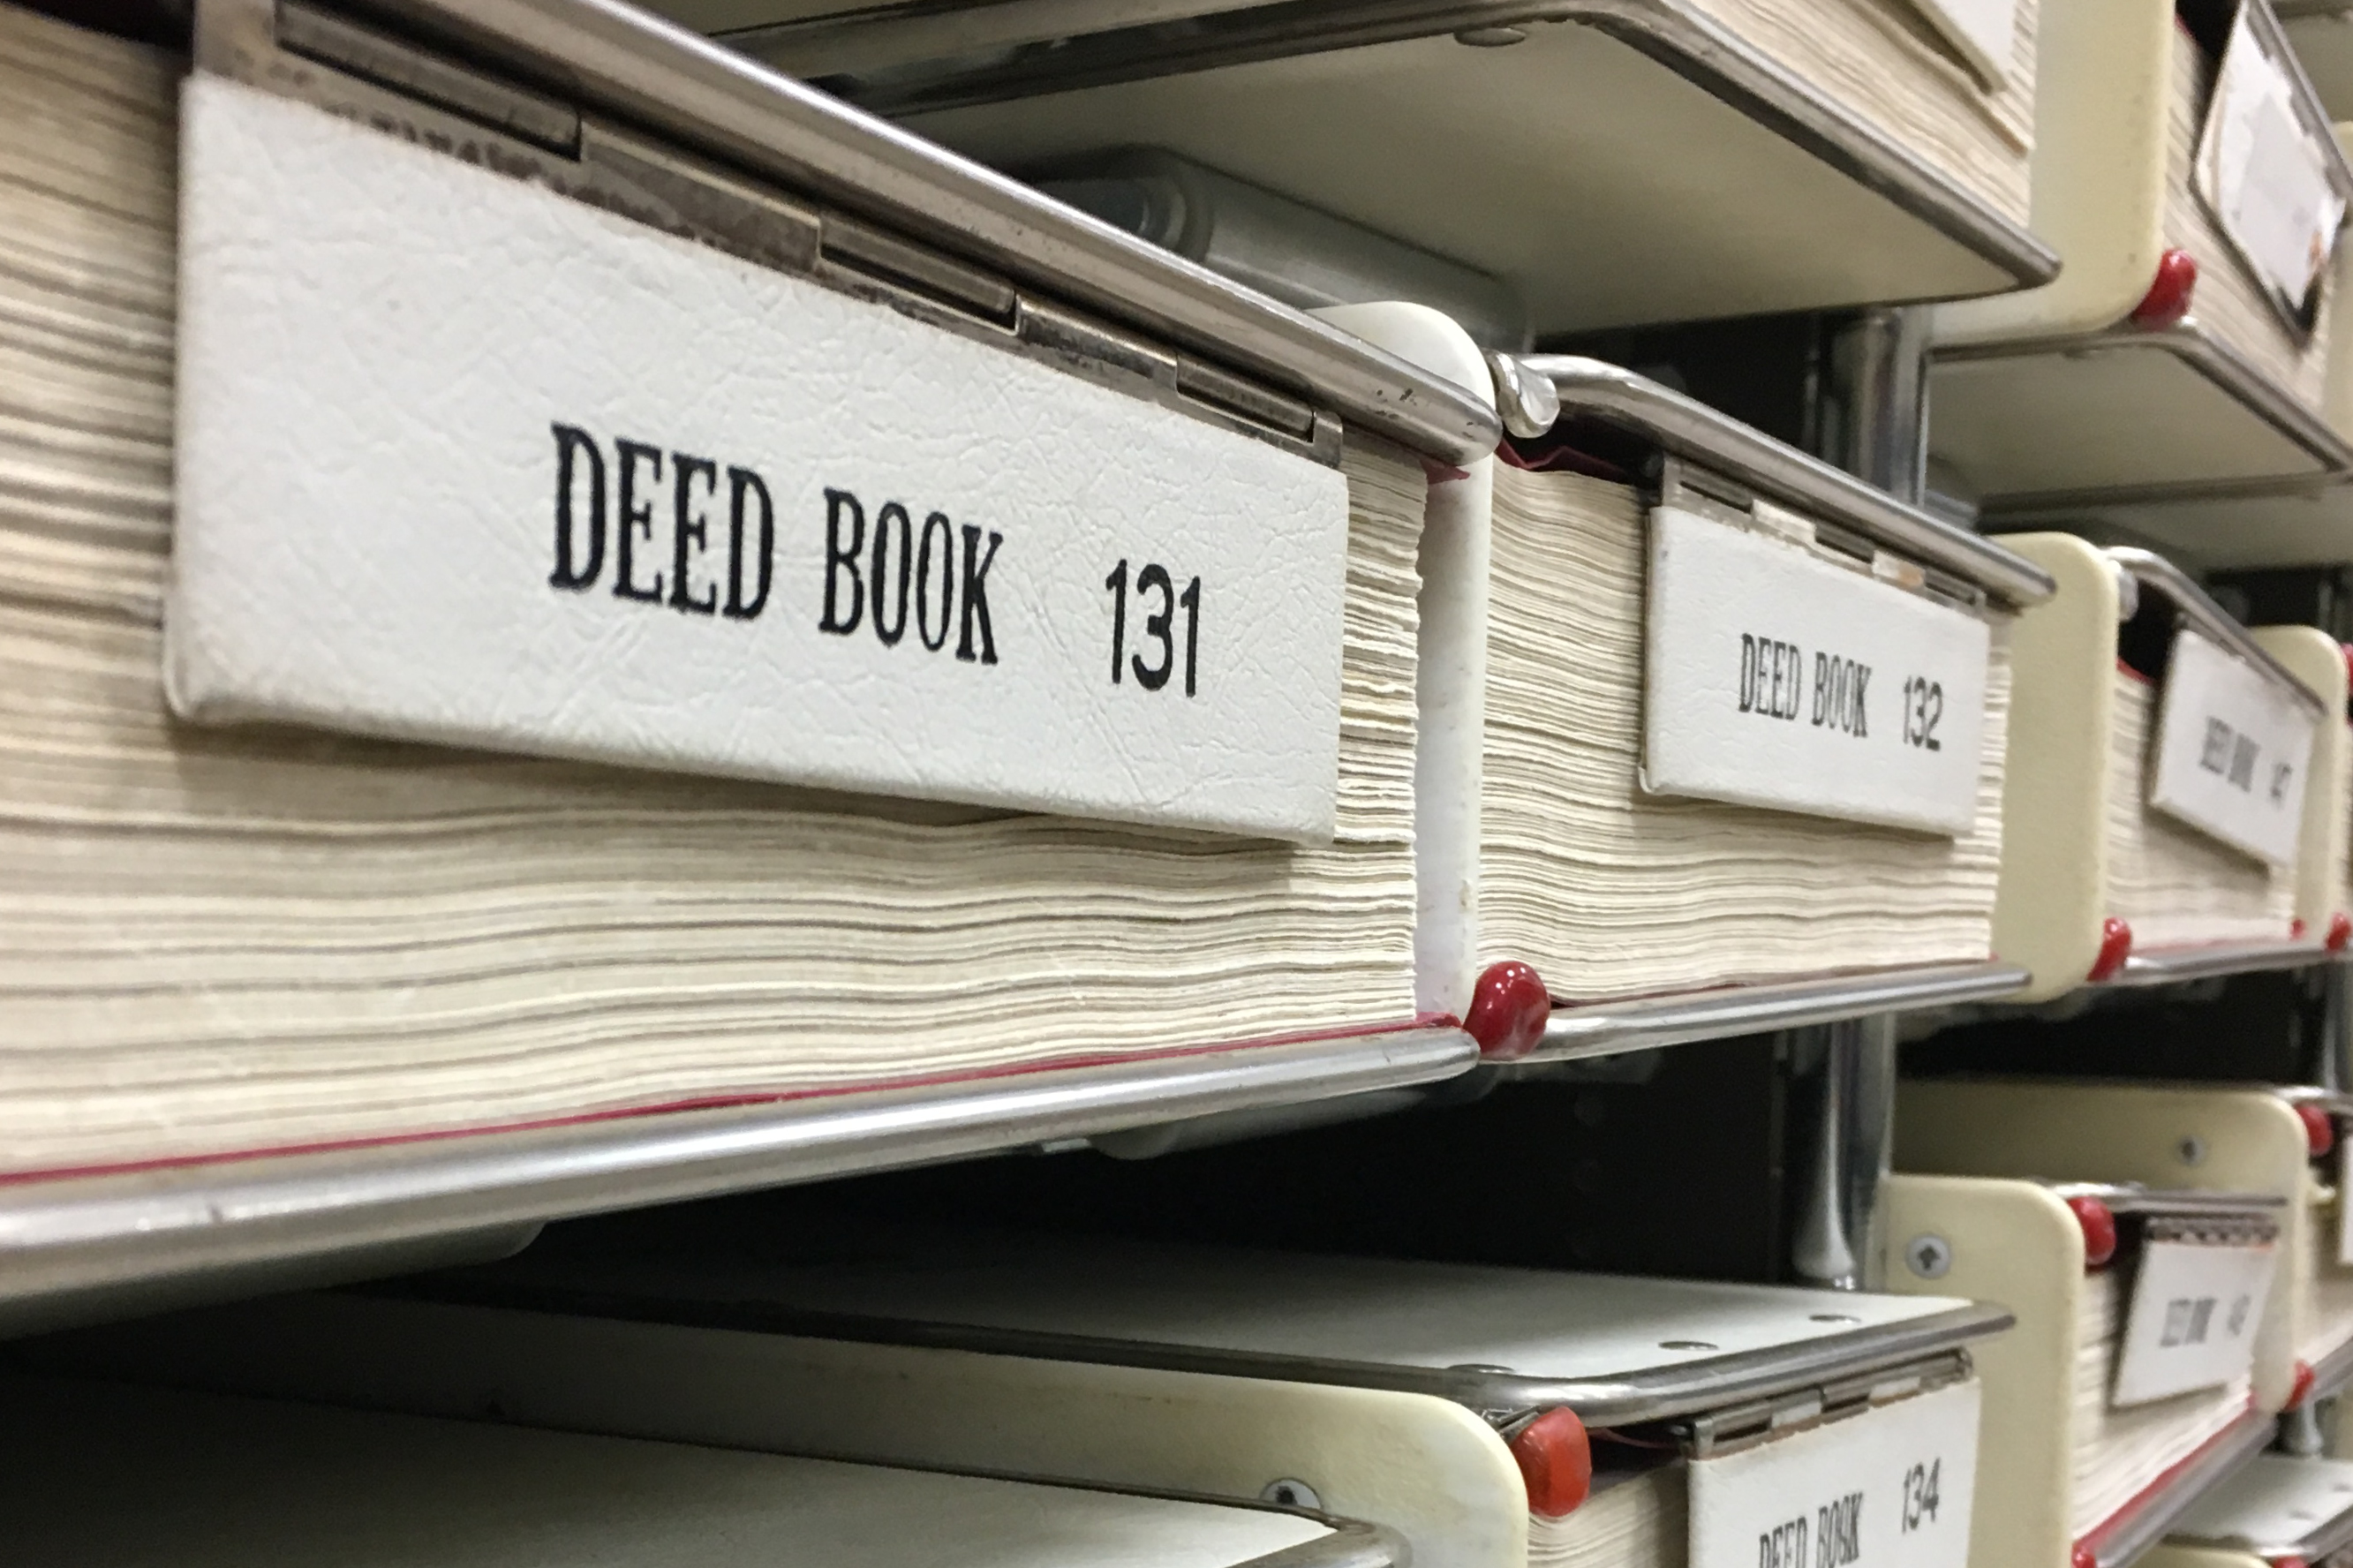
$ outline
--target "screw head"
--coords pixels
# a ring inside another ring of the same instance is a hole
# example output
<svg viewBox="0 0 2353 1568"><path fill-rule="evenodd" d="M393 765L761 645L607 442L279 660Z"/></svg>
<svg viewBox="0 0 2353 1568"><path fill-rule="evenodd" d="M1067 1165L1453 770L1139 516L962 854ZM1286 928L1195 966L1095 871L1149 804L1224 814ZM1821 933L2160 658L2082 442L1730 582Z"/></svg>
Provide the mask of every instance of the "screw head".
<svg viewBox="0 0 2353 1568"><path fill-rule="evenodd" d="M1916 1277L1932 1279L1943 1278L1949 1270L1953 1258L1952 1247L1943 1237L1931 1234L1925 1234L1912 1238L1905 1244L1905 1258L1907 1268Z"/></svg>
<svg viewBox="0 0 2353 1568"><path fill-rule="evenodd" d="M2197 1166L2202 1163L2206 1155L2206 1146L2201 1139L2193 1134L2182 1138L2177 1146L2176 1154L2179 1163L2187 1166Z"/></svg>
<svg viewBox="0 0 2353 1568"><path fill-rule="evenodd" d="M1261 1500L1279 1506L1321 1511L1322 1506L1318 1494L1305 1483L1297 1479L1285 1478L1271 1481L1260 1493Z"/></svg>

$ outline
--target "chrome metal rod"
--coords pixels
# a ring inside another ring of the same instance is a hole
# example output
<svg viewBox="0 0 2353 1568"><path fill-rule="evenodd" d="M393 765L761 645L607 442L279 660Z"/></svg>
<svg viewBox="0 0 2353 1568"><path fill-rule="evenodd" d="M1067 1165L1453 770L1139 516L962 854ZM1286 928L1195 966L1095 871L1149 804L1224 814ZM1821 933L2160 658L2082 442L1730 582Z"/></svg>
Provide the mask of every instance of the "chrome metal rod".
<svg viewBox="0 0 2353 1568"><path fill-rule="evenodd" d="M1921 308L1882 308L1862 312L1836 334L1831 354L1838 426L1836 447L1824 454L1843 468L1909 506L1919 506L1926 489L1928 311Z"/></svg>
<svg viewBox="0 0 2353 1568"><path fill-rule="evenodd" d="M1729 1036L1769 1032L1866 1016L2000 999L2025 987L2031 976L2021 966L1988 962L1810 978L1609 1002L1555 1006L1540 1043L1525 1061L1567 1060Z"/></svg>
<svg viewBox="0 0 2353 1568"><path fill-rule="evenodd" d="M2158 985L2253 972L2284 969L2343 962L2315 941L2275 942L2224 943L2133 953L2116 976L2096 984L2113 989Z"/></svg>
<svg viewBox="0 0 2353 1568"><path fill-rule="evenodd" d="M953 1084L797 1099L722 1110L647 1114L523 1131L455 1135L350 1149L0 1186L0 1321L26 1321L27 1304L83 1302L100 1316L107 1291L142 1289L160 1279L258 1268L299 1258L396 1247L565 1217L928 1163L1186 1117L1431 1082L1464 1072L1479 1060L1475 1043L1456 1029L1423 1029L1256 1047L1080 1068L1045 1068Z"/></svg>
<svg viewBox="0 0 2353 1568"><path fill-rule="evenodd" d="M1638 436L1675 457L1687 458L1789 505L1857 531L1893 550L1971 583L2016 606L2046 601L2056 590L2051 575L2002 546L1930 515L1836 468L1763 434L1697 400L1606 362L1578 356L1534 354L1516 361L1523 369L1551 380L1564 414L1595 420Z"/></svg>

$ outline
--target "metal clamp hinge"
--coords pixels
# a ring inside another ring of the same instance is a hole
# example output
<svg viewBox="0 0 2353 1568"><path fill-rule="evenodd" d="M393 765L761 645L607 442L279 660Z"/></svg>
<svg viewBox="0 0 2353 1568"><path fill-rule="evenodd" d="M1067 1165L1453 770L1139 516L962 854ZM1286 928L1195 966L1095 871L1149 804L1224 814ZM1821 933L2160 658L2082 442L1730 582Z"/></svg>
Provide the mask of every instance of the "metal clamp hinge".
<svg viewBox="0 0 2353 1568"><path fill-rule="evenodd" d="M300 0L199 0L196 52L200 67L336 112L411 142L789 275L885 304L918 319L1336 467L1342 449L1337 417L1283 389L1149 342L942 252L601 120L551 94L517 83L494 66L388 34Z"/></svg>
<svg viewBox="0 0 2353 1568"><path fill-rule="evenodd" d="M1707 1413L1671 1426L1687 1457L1696 1458L1737 1452L1791 1430L1831 1422L1968 1379L1973 1367L1968 1352L1956 1350L1895 1367L1783 1392L1770 1397Z"/></svg>
<svg viewBox="0 0 2353 1568"><path fill-rule="evenodd" d="M1989 599L1983 588L1883 547L1860 532L1815 518L1760 496L1748 487L1682 458L1662 455L1657 480L1658 504L1693 511L1715 521L1779 540L1831 562L1860 571L1876 580L1972 612L1984 613Z"/></svg>

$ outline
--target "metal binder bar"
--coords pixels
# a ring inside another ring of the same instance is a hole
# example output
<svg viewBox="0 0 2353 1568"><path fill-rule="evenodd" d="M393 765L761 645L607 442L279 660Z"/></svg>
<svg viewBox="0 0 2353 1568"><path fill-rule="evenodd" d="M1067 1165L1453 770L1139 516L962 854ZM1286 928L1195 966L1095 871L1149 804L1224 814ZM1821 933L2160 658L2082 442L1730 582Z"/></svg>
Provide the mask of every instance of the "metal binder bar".
<svg viewBox="0 0 2353 1568"><path fill-rule="evenodd" d="M1577 355L1520 355L1514 363L1519 372L1549 380L1564 416L1599 422L1646 439L1672 456L1690 459L1787 504L1848 529L1926 565L1937 567L2020 608L2047 600L2056 590L2050 574L1996 543L1943 521L1813 457L1788 447L1694 399L1615 365Z"/></svg>
<svg viewBox="0 0 2353 1568"><path fill-rule="evenodd" d="M2212 497L2267 493L2289 479L2306 483L2353 470L2353 449L2320 416L2295 399L2234 348L2211 335L2193 318L2173 327L2152 331L2127 326L2061 337L1970 343L1936 350L1934 363L2099 354L2149 350L2171 353L2290 442L2306 451L2321 472L2316 474L2257 476L2249 479L2113 487L1992 496L1981 504L1986 518L2094 503L2167 500L2184 495Z"/></svg>
<svg viewBox="0 0 2353 1568"><path fill-rule="evenodd" d="M1731 1036L1768 1032L1887 1013L1997 1000L2025 987L2031 976L2017 965L1987 962L1819 977L1609 1002L1555 1005L1535 1051L1520 1060L1525 1063L1569 1060Z"/></svg>
<svg viewBox="0 0 2353 1568"><path fill-rule="evenodd" d="M2137 1183L2124 1184L2047 1181L2041 1184L2063 1201L2082 1197L2095 1199L2117 1215L2181 1220L2263 1221L2267 1215L2286 1209L2289 1199L2274 1194L2176 1188L2151 1188ZM2271 1220L2271 1235L2276 1235L2277 1220Z"/></svg>
<svg viewBox="0 0 2353 1568"><path fill-rule="evenodd" d="M1489 454L1499 436L1494 416L1478 398L1319 321L1279 305L674 26L613 0L376 0L368 11L501 66L553 95L792 190L806 192L989 269L1303 396L1328 403L1349 425L1449 462L1461 464Z"/></svg>
<svg viewBox="0 0 2353 1568"><path fill-rule="evenodd" d="M130 1173L0 1184L0 1327L107 1315L109 1297L175 1295L191 1300L393 1270L350 1263L355 1253L531 1226L543 1221L945 1160L1189 1116L1425 1083L1461 1074L1479 1060L1476 1044L1456 1029L1429 1028L1253 1047L1076 1068L1046 1068L958 1083L801 1098L720 1110L634 1115L526 1130L474 1133Z"/></svg>
<svg viewBox="0 0 2353 1568"><path fill-rule="evenodd" d="M2200 585L2166 557L2140 547L2115 546L2102 552L2141 585L2154 590L2176 606L2179 620L2253 664L2322 720L2328 719L2327 704L2257 643L2246 627L2222 609Z"/></svg>
<svg viewBox="0 0 2353 1568"><path fill-rule="evenodd" d="M2287 969L2343 962L2316 941L2225 943L2133 952L2118 973L2108 980L2086 984L2091 988L2137 988L2263 971Z"/></svg>
<svg viewBox="0 0 2353 1568"><path fill-rule="evenodd" d="M2060 258L2045 245L1903 145L1831 100L1685 0L1293 0L1286 4L1236 5L1229 0L1197 0L1174 18L1166 3L1131 8L1030 1L987 7L992 18L913 7L905 17L877 17L872 10L734 32L726 40L804 76L889 67L870 82L850 78L839 85L852 100L883 114L905 115L1274 59L1473 31L1547 24L1588 25L1648 57L1666 70L1809 153L2029 287L2056 276Z"/></svg>
<svg viewBox="0 0 2353 1568"><path fill-rule="evenodd" d="M2162 1484L2141 1495L2076 1545L2074 1560L2079 1568L2123 1568L2157 1542L2204 1492L2243 1466L2269 1445L2276 1424L2272 1416L2250 1410L2170 1474Z"/></svg>

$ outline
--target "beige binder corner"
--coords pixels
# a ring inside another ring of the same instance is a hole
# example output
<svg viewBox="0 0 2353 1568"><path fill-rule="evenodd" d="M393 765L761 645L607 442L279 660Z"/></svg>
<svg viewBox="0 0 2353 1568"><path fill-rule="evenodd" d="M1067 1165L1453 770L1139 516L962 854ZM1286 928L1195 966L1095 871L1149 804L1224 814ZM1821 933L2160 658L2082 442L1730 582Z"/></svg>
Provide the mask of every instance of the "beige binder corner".
<svg viewBox="0 0 2353 1568"><path fill-rule="evenodd" d="M1960 1296L2003 1304L2018 1318L2010 1332L1973 1351L1985 1394L1970 1558L1972 1568L2070 1568L2070 1435L2067 1392L2072 1384L2084 1270L2084 1243L2077 1221L2059 1198L2039 1184L1898 1174L1888 1179L1883 1197L1888 1289L1901 1292ZM1905 1265L1905 1252L1915 1237L1939 1237L1950 1262L1942 1276L1925 1279Z"/></svg>
<svg viewBox="0 0 2353 1568"><path fill-rule="evenodd" d="M2166 132L2170 94L2173 7L2153 0L2078 0L2045 7L2041 16L2030 228L2064 258L2059 277L2039 289L1936 307L1933 329L1939 341L1958 342L2102 329L2123 318L2147 293L2163 249L2162 224L2166 201Z"/></svg>
<svg viewBox="0 0 2353 1568"><path fill-rule="evenodd" d="M2082 984L2099 952L2106 874L2107 737L2113 721L2113 680L2119 595L2116 569L2094 546L2070 534L2010 535L2002 543L2049 572L2059 584L2055 597L2020 615L2011 642L2014 679L2003 809L2004 835L1993 926L1995 956L2031 969L2034 980L2021 999L2047 999Z"/></svg>
<svg viewBox="0 0 2353 1568"><path fill-rule="evenodd" d="M1461 1405L1422 1394L494 1310L320 1295L153 1321L136 1336L90 1342L106 1374L466 1418L494 1405L502 1419L535 1426L1250 1500L1280 1479L1305 1482L1325 1511L1387 1525L1407 1539L1417 1568L1527 1568L1527 1495L1517 1467L1497 1432ZM72 1335L45 1347L43 1362L71 1366L80 1356ZM258 1341L272 1347L266 1367L251 1352Z"/></svg>
<svg viewBox="0 0 2353 1568"><path fill-rule="evenodd" d="M2154 1188L2274 1194L2286 1200L2280 1263L2255 1342L2253 1384L2259 1406L2276 1411L2290 1404L2304 1363L2327 1352L2313 1290L2313 1268L2322 1238L2316 1213L2330 1194L2315 1193L2308 1177L2309 1145L2304 1122L2289 1101L2263 1089L2013 1080L1906 1080L1897 1097L1894 1158L1907 1172L2146 1185Z"/></svg>
<svg viewBox="0 0 2353 1568"><path fill-rule="evenodd" d="M2353 830L2353 737L2344 721L2348 699L2348 669L2345 647L2326 633L2310 626L2284 626L2253 628L2253 638L2325 702L2331 718L2317 728L2307 776L2296 876L2296 915L2308 931L2341 947L2335 921L2348 917L2348 830ZM2352 346L2334 358L2353 361Z"/></svg>

